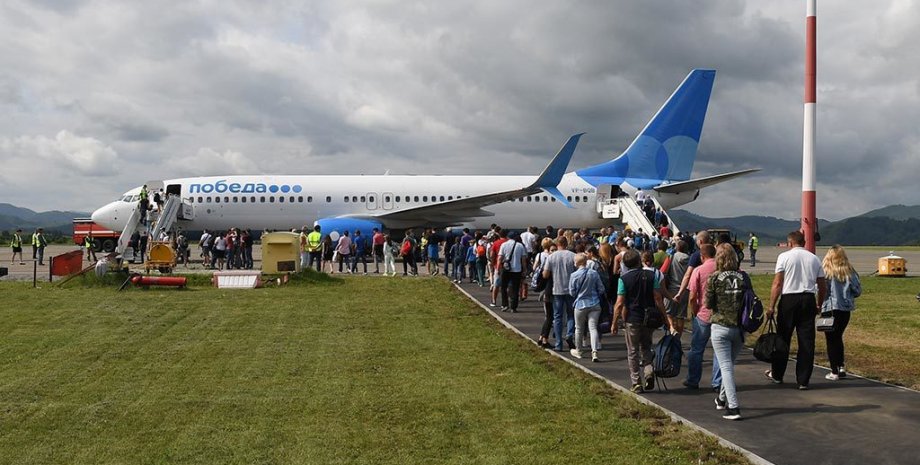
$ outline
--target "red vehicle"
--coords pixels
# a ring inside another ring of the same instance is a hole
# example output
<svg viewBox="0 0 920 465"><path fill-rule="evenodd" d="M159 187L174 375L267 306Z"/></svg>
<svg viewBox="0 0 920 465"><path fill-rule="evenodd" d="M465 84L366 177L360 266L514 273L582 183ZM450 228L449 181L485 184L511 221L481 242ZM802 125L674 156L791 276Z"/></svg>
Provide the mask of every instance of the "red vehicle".
<svg viewBox="0 0 920 465"><path fill-rule="evenodd" d="M90 218L77 218L73 220L73 239L75 244L83 246L86 235L91 232L95 241L95 245L94 249L98 252L106 251L106 253L113 252L116 247L120 232L111 230L95 223Z"/></svg>

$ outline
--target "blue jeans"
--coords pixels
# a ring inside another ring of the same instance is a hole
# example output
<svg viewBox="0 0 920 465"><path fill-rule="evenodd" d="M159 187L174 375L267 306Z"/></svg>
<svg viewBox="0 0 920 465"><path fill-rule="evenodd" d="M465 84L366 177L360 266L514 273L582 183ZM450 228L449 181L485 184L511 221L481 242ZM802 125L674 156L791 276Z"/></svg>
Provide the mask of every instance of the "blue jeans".
<svg viewBox="0 0 920 465"><path fill-rule="evenodd" d="M696 316L692 320L692 335L690 351L687 356L688 372L686 383L698 387L702 374L702 368L703 354L705 350L706 344L710 339L711 324L700 321ZM713 368L711 380L711 385L714 387L720 385L722 380L718 358L714 351L713 360Z"/></svg>
<svg viewBox="0 0 920 465"><path fill-rule="evenodd" d="M718 355L720 371L722 379L719 398L726 401L729 408L738 408L739 404L733 372L734 364L738 354L742 348L744 343L743 335L741 330L738 326L728 327L717 324L713 324L711 328L712 345L714 349L714 353Z"/></svg>
<svg viewBox="0 0 920 465"><path fill-rule="evenodd" d="M570 295L566 294L564 295L553 295L553 330L555 341L555 349L559 351L563 350L563 343L564 339L562 333L563 320L565 319L566 325L566 338L574 337L575 331L574 308L574 298Z"/></svg>

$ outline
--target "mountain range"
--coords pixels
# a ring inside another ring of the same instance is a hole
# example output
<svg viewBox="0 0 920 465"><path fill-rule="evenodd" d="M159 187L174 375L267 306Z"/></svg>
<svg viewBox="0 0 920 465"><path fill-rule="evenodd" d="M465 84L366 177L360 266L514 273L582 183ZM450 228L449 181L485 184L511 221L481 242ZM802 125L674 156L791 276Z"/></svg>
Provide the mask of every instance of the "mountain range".
<svg viewBox="0 0 920 465"><path fill-rule="evenodd" d="M73 229L72 219L82 217L89 217L90 213L67 211L58 211L38 212L25 208L18 207L5 203L0 203L0 231L13 231L18 228L22 228L25 232L30 232L39 226L49 232L70 235Z"/></svg>
<svg viewBox="0 0 920 465"><path fill-rule="evenodd" d="M897 246L902 245L920 245L920 206L891 205L838 221L818 220L818 229L821 236L820 244ZM773 244L784 242L787 233L800 228L800 221L761 216L746 216L730 218L710 218L698 215L682 210L673 210L668 213L681 230L692 231L715 228L728 228L740 238L746 240L750 232L754 232L763 244Z"/></svg>

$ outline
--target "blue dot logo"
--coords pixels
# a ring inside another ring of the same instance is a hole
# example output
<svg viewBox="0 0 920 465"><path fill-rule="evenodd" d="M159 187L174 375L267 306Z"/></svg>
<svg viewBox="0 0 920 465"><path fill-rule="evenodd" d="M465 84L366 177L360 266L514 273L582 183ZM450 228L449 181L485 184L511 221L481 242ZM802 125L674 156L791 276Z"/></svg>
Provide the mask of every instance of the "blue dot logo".
<svg viewBox="0 0 920 465"><path fill-rule="evenodd" d="M286 185L282 185L280 189L281 189L281 192L286 193L288 193L290 190L290 186Z"/></svg>
<svg viewBox="0 0 920 465"><path fill-rule="evenodd" d="M302 191L302 187L299 185L294 185L293 188L292 187L294 193L299 193Z"/></svg>
<svg viewBox="0 0 920 465"><path fill-rule="evenodd" d="M279 189L280 188L276 185L272 185L269 187L269 191L272 193L277 193Z"/></svg>

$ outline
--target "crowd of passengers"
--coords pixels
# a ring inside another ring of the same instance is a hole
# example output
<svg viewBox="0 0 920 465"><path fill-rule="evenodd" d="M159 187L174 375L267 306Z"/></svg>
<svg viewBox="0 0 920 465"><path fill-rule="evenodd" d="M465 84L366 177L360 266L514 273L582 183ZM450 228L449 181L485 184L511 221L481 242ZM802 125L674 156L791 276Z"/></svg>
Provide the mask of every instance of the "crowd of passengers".
<svg viewBox="0 0 920 465"><path fill-rule="evenodd" d="M535 297L541 302L545 315L538 339L540 346L598 362L602 331L625 336L632 391L640 393L654 388L652 336L656 328L649 328L650 315L661 318L660 329L680 337L686 329L691 329L687 376L682 384L688 389L699 389L702 378L703 351L710 341L714 352L710 386L717 394L714 404L727 420L741 419L740 406L734 376L734 365L745 339L739 320L743 291L752 287L749 275L740 268L739 256L727 235L715 238L705 231L674 236L666 224L652 232L603 228L598 232L532 227L519 234L494 225L487 231L422 230L407 230L399 241L376 229L366 238L360 231L344 232L336 241L316 228L301 231L302 266L332 273L368 273L370 263L373 274L398 275L396 260L401 259L403 276L417 276L421 266L432 276L443 275L456 283L469 283L490 288L491 306L506 312L517 313L519 302ZM825 333L832 372L825 377L831 381L846 377L842 336L861 290L858 276L841 246L832 246L822 261L804 249L804 236L798 230L787 235L789 250L779 255L766 316L776 316L777 333L789 346L794 332L798 342L795 373L797 389L808 390L814 359L815 315L834 316L833 328ZM773 384L782 384L788 359L775 360L764 374Z"/></svg>

